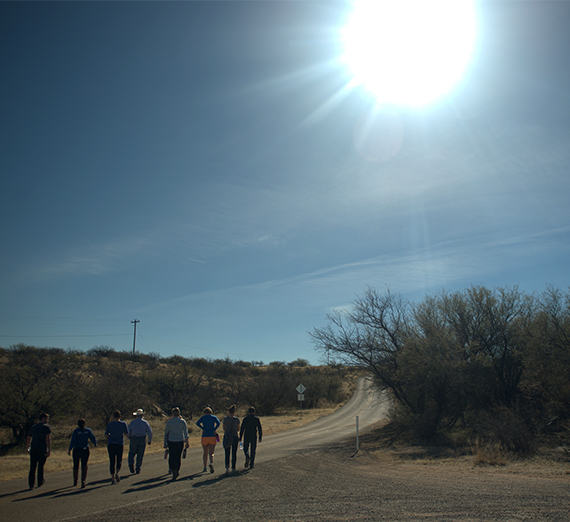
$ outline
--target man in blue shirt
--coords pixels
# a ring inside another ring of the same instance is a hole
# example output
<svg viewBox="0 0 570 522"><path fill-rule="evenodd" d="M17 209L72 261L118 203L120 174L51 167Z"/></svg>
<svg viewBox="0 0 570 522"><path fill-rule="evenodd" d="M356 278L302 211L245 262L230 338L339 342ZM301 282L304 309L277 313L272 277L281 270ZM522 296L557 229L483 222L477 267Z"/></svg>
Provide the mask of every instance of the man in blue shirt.
<svg viewBox="0 0 570 522"><path fill-rule="evenodd" d="M148 445L151 445L153 433L149 424L144 418L144 411L140 408L132 414L137 417L129 424L129 434L130 444L128 458L129 469L131 473L140 473L140 472L148 436ZM135 454L136 456L136 468L135 465Z"/></svg>

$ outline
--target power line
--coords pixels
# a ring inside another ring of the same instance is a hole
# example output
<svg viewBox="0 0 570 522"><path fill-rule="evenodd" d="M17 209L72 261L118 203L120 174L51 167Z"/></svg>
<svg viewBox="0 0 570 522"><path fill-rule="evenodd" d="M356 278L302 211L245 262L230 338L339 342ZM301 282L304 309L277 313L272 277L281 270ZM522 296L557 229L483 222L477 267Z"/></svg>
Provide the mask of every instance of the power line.
<svg viewBox="0 0 570 522"><path fill-rule="evenodd" d="M122 336L129 336L132 334L91 334L69 335L9 335L0 335L0 338L13 338L17 337L34 338L66 338L89 337L99 337Z"/></svg>
<svg viewBox="0 0 570 522"><path fill-rule="evenodd" d="M139 334L139 337L147 339L150 339L168 344L175 345L200 351L204 351L241 356L244 356L244 354L232 353L232 352L216 350L207 349L175 342L171 341L168 341L151 337L144 335Z"/></svg>

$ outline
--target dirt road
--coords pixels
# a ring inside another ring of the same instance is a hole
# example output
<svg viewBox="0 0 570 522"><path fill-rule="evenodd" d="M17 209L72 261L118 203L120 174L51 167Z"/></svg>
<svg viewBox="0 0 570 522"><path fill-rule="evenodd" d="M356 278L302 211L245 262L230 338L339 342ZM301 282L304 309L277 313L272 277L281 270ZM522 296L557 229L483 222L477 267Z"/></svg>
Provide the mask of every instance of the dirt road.
<svg viewBox="0 0 570 522"><path fill-rule="evenodd" d="M570 521L570 475L538 475L474 468L468 469L450 466L412 464L382 459L362 451L355 455L355 419L358 414L362 429L375 423L385 415L385 404L368 382L361 382L352 400L336 413L299 429L267 437L260 446L255 468L223 476L223 453L220 448L216 455L216 473L202 474L201 451L196 450L184 461L180 478L174 483L166 472L166 463L158 454L146 457L141 475L131 475L123 468L123 479L118 485L110 486L105 464L90 467L88 487L84 490L70 487L71 473L48 474L46 486L29 492L24 480L0 483L0 516L2 520L16 521L23 517L39 521L107 521L111 520L160 521L335 521L385 520L400 521L436 520L441 521ZM243 466L243 456L239 456L238 466Z"/></svg>

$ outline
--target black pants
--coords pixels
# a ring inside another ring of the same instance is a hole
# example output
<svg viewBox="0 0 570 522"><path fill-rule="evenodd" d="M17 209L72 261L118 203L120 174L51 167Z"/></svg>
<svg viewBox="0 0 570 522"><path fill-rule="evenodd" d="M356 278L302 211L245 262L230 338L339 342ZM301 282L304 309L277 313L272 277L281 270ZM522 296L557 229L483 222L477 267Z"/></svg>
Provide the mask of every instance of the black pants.
<svg viewBox="0 0 570 522"><path fill-rule="evenodd" d="M233 436L230 446L224 448L225 450L225 467L229 469L230 459L230 451L231 453L232 470L236 468L237 456L237 451L238 447L239 439L238 437Z"/></svg>
<svg viewBox="0 0 570 522"><path fill-rule="evenodd" d="M38 486L42 484L44 480L44 466L47 458L45 450L41 451L36 450L32 448L30 451L30 468L28 480L30 488L33 488L35 479L36 471L37 467L37 480Z"/></svg>
<svg viewBox="0 0 570 522"><path fill-rule="evenodd" d="M110 443L107 447L110 461L110 474L113 475L118 474L121 468L123 452L123 445L114 443Z"/></svg>
<svg viewBox="0 0 570 522"><path fill-rule="evenodd" d="M86 469L90 453L88 448L74 448L72 453L73 461L73 469L77 470L79 467L81 461L81 468Z"/></svg>
<svg viewBox="0 0 570 522"><path fill-rule="evenodd" d="M243 447L246 458L249 457L250 467L254 465L257 443L257 438L249 439L244 437L244 442Z"/></svg>
<svg viewBox="0 0 570 522"><path fill-rule="evenodd" d="M168 441L169 457L169 468L173 471L179 471L181 466L181 457L183 450L184 442L182 441L178 442Z"/></svg>

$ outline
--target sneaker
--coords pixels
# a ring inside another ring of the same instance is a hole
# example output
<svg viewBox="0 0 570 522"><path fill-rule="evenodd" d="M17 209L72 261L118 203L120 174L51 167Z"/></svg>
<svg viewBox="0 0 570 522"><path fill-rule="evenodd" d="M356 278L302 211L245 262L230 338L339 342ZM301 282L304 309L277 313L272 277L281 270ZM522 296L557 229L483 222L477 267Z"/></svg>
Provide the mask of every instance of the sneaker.
<svg viewBox="0 0 570 522"><path fill-rule="evenodd" d="M172 473L172 480L176 480L177 479L179 475L179 471L173 470Z"/></svg>
<svg viewBox="0 0 570 522"><path fill-rule="evenodd" d="M119 483L120 481L120 477L118 473L117 473L115 477L116 482Z"/></svg>
<svg viewBox="0 0 570 522"><path fill-rule="evenodd" d="M134 474L135 473L134 464L129 463L129 469L131 474Z"/></svg>
<svg viewBox="0 0 570 522"><path fill-rule="evenodd" d="M139 469L137 469L136 472L136 474L140 474L141 470Z"/></svg>
<svg viewBox="0 0 570 522"><path fill-rule="evenodd" d="M229 468L226 468L225 475L229 475Z"/></svg>
<svg viewBox="0 0 570 522"><path fill-rule="evenodd" d="M203 469L203 473L207 472L207 468L205 466Z"/></svg>
<svg viewBox="0 0 570 522"><path fill-rule="evenodd" d="M117 484L116 483L115 477L114 476L111 481L111 485Z"/></svg>
<svg viewBox="0 0 570 522"><path fill-rule="evenodd" d="M249 466L249 456L246 456L245 464L245 468L248 468Z"/></svg>
<svg viewBox="0 0 570 522"><path fill-rule="evenodd" d="M213 464L210 464L209 467L210 473L214 473L214 468Z"/></svg>

